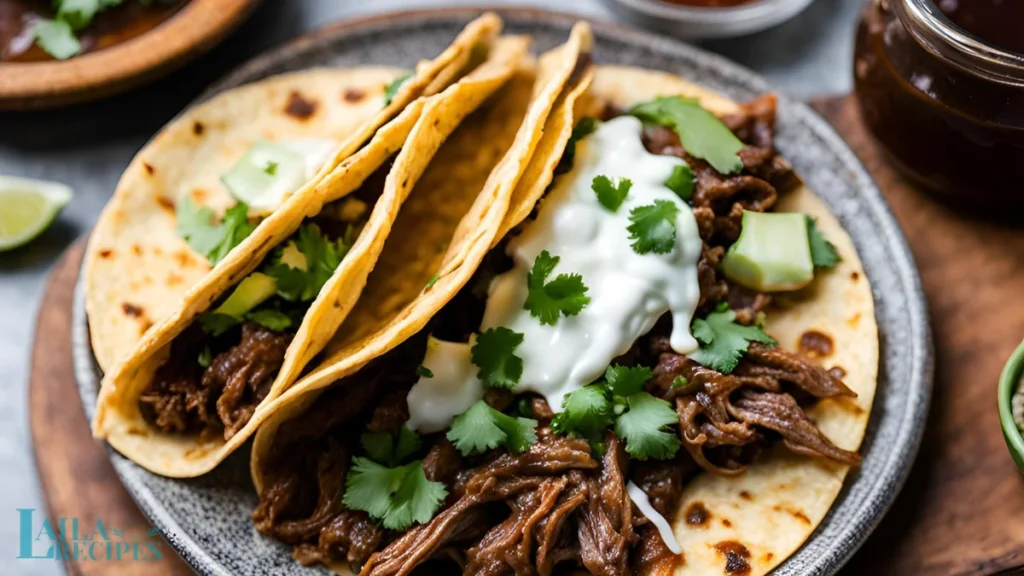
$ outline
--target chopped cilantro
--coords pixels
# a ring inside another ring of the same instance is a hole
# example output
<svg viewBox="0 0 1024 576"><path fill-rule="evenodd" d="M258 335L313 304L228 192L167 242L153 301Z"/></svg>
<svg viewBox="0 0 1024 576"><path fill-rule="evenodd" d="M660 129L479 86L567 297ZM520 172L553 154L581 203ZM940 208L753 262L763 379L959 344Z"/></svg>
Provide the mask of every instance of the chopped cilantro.
<svg viewBox="0 0 1024 576"><path fill-rule="evenodd" d="M814 267L832 268L841 260L835 248L821 233L817 228L815 220L811 217L807 215L807 226L812 260Z"/></svg>
<svg viewBox="0 0 1024 576"><path fill-rule="evenodd" d="M632 181L627 178L621 178L617 179L614 185L608 177L603 175L598 175L592 181L591 188L595 192L600 203L606 208L612 212L616 212L628 195L629 191L632 186Z"/></svg>
<svg viewBox="0 0 1024 576"><path fill-rule="evenodd" d="M650 368L643 366L629 367L618 365L613 365L608 368L605 373L605 379L612 394L619 397L627 397L642 391L645 384L653 377L653 373Z"/></svg>
<svg viewBox="0 0 1024 576"><path fill-rule="evenodd" d="M639 392L626 398L628 409L616 419L615 428L616 435L626 442L626 452L635 458L642 460L649 458L662 459L672 458L682 445L675 433L663 429L678 422L678 416L667 401L657 398L646 392Z"/></svg>
<svg viewBox="0 0 1024 576"><path fill-rule="evenodd" d="M573 129L562 156L555 170L556 175L567 172L572 168L576 152L577 143L582 139L594 132L598 126L598 121L593 118L585 117L578 122Z"/></svg>
<svg viewBox="0 0 1024 576"><path fill-rule="evenodd" d="M32 24L31 33L39 47L57 60L65 60L79 53L81 49L80 43L74 34L72 27L66 22L62 20L38 19Z"/></svg>
<svg viewBox="0 0 1024 576"><path fill-rule="evenodd" d="M416 433L403 426L395 439L385 433L368 433L361 436L361 443L369 458L355 457L346 481L343 503L351 509L366 511L370 516L381 521L384 527L391 530L402 531L415 524L428 522L440 507L447 494L444 484L426 480L421 460L411 461L404 465L398 465L420 449L422 442Z"/></svg>
<svg viewBox="0 0 1024 576"><path fill-rule="evenodd" d="M704 319L693 320L692 333L702 347L688 356L695 361L724 374L730 373L735 368L751 342L758 342L774 346L777 343L757 326L745 326L735 322L736 313L722 304L716 311L711 313Z"/></svg>
<svg viewBox="0 0 1024 576"><path fill-rule="evenodd" d="M671 190L684 201L689 201L692 197L694 190L694 174L691 167L688 164L685 163L675 166L672 173L664 185Z"/></svg>
<svg viewBox="0 0 1024 576"><path fill-rule="evenodd" d="M594 441L599 440L603 437L603 431L613 423L614 418L612 404L607 395L607 390L603 385L595 384L580 388L572 392L563 399L562 411L557 414L550 424L554 433L563 434L573 433L577 435Z"/></svg>
<svg viewBox="0 0 1024 576"><path fill-rule="evenodd" d="M522 453L537 441L536 431L537 421L527 418L509 416L492 408L481 399L454 419L446 438L465 456L477 454L503 446L513 453Z"/></svg>
<svg viewBox="0 0 1024 576"><path fill-rule="evenodd" d="M433 378L434 376L433 371L422 365L417 366L417 373L422 376L426 378Z"/></svg>
<svg viewBox="0 0 1024 576"><path fill-rule="evenodd" d="M434 286L439 279L439 275L435 274L428 280L424 287L424 290L428 290Z"/></svg>
<svg viewBox="0 0 1024 576"><path fill-rule="evenodd" d="M278 332L286 330L292 326L292 318L285 313L279 310L271 308L264 308L251 311L245 314L245 318L270 330Z"/></svg>
<svg viewBox="0 0 1024 576"><path fill-rule="evenodd" d="M418 434L403 425L395 437L387 433L366 433L361 436L360 440L363 448L373 461L394 467L415 453L422 446L422 442Z"/></svg>
<svg viewBox="0 0 1024 576"><path fill-rule="evenodd" d="M279 165L278 162L273 161L269 161L264 168L265 173L272 176L276 175L277 171Z"/></svg>
<svg viewBox="0 0 1024 576"><path fill-rule="evenodd" d="M499 388L514 389L522 375L523 365L522 359L514 354L516 347L523 342L523 334L515 332L505 327L489 328L478 335L476 343L471 350L473 363L480 368L477 376L486 386Z"/></svg>
<svg viewBox="0 0 1024 576"><path fill-rule="evenodd" d="M278 294L286 300L307 302L315 299L324 285L331 277L347 253L351 245L348 233L345 237L333 241L321 232L317 224L305 224L300 229L293 244L305 258L306 268L297 268L282 260L283 250L279 251L275 263L265 268L264 272L278 281Z"/></svg>
<svg viewBox="0 0 1024 576"><path fill-rule="evenodd" d="M667 126L674 129L687 153L695 157L706 160L721 174L732 174L741 171L744 166L737 153L745 146L723 122L701 106L698 100L676 96L664 96L635 106L630 110L630 114L640 118L643 122Z"/></svg>
<svg viewBox="0 0 1024 576"><path fill-rule="evenodd" d="M355 457L346 480L343 502L349 509L366 511L372 518L380 520L387 530L404 531L414 524L428 522L440 507L448 493L443 483L426 480L421 461L417 460L400 467L386 467L367 458Z"/></svg>
<svg viewBox="0 0 1024 576"><path fill-rule="evenodd" d="M401 88L403 84L414 76L414 72L409 72L398 77L391 82L386 88L384 94L384 105L386 106L390 104Z"/></svg>
<svg viewBox="0 0 1024 576"><path fill-rule="evenodd" d="M65 22L73 29L80 30L88 26L99 11L105 8L114 6L120 3L120 0L57 0L53 2L56 12L57 20Z"/></svg>
<svg viewBox="0 0 1024 576"><path fill-rule="evenodd" d="M654 204L637 207L631 210L629 219L632 223L626 228L630 233L629 238L634 241L631 245L638 254L646 254L652 252L660 254L667 254L674 248L676 235L676 217L679 211L678 207L672 202L665 200L656 200Z"/></svg>
<svg viewBox="0 0 1024 576"><path fill-rule="evenodd" d="M199 321L203 331L211 334L216 337L226 332L232 328L242 323L242 319L230 315L212 312L208 312L199 316Z"/></svg>
<svg viewBox="0 0 1024 576"><path fill-rule="evenodd" d="M209 346L204 346L203 350L199 354L197 360L199 365L204 368L208 368L212 362L212 352Z"/></svg>
<svg viewBox="0 0 1024 576"><path fill-rule="evenodd" d="M523 307L530 312L531 316L538 318L541 324L555 325L560 314L567 316L575 316L589 303L590 298L585 295L588 289L579 274L559 274L554 280L547 282L546 280L560 260L559 256L553 256L545 249L537 257L528 276L528 295Z"/></svg>
<svg viewBox="0 0 1024 576"><path fill-rule="evenodd" d="M194 250L208 259L211 264L216 264L255 230L256 226L248 221L248 206L241 202L226 211L219 224L214 224L215 214L209 207L197 207L187 195L178 202L176 209L177 232L189 245Z"/></svg>
<svg viewBox="0 0 1024 576"><path fill-rule="evenodd" d="M689 382L687 378L682 376L676 376L673 380L671 385L673 389L677 389L682 388L687 386Z"/></svg>

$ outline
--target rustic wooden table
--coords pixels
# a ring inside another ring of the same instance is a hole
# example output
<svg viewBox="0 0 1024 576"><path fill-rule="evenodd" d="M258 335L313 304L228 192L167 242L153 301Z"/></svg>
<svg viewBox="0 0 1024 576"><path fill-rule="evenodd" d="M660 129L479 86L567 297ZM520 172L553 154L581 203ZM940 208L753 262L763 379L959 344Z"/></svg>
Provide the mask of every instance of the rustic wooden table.
<svg viewBox="0 0 1024 576"><path fill-rule="evenodd" d="M818 101L814 106L833 122L865 163L887 197L911 245L922 276L932 316L937 357L937 374L933 402L922 448L904 490L876 531L843 572L843 576L876 575L974 576L1011 573L1024 568L1024 479L1014 466L1004 446L997 418L995 388L1001 367L1024 333L1024 229L1004 228L989 222L967 219L920 194L888 168L863 129L852 97ZM50 517L78 517L86 526L100 518L113 525L139 526L147 523L117 479L107 458L106 447L93 441L77 398L70 356L70 314L73 291L84 245L81 240L67 252L50 279L39 315L32 359L30 386L30 419L37 464ZM172 554L160 563L67 562L66 567L71 576L144 575L170 576L192 573L185 563Z"/></svg>

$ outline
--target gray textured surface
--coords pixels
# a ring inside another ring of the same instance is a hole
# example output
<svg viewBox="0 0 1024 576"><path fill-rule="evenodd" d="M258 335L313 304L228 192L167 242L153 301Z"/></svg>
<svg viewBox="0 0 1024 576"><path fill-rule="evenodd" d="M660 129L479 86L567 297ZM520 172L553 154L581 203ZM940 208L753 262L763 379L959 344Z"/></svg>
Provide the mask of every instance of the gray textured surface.
<svg viewBox="0 0 1024 576"><path fill-rule="evenodd" d="M779 105L777 146L850 232L872 283L883 350L878 390L864 447L862 464L850 475L838 500L810 541L773 573L777 576L825 576L834 574L867 537L894 498L912 463L924 427L932 376L931 342L921 285L906 244L879 192L851 151L828 125L805 106L783 97ZM116 469L147 515L162 528L169 542L203 575L278 574L301 576L312 573L294 562L287 547L256 532L248 515L257 502L248 474L248 453L245 447L209 475L188 482L154 476L116 453L111 456ZM427 16L365 26L357 30L319 35L297 49L281 51L237 71L215 89L223 89L275 74L317 65L348 66L375 55L381 63L409 67L424 54L438 53L472 14L461 16ZM760 78L713 55L655 37L596 26L595 62L645 66L672 71L741 101L769 89ZM76 298L74 333L76 371L87 412L92 412L99 376L88 343L82 294ZM508 31L532 33L539 51L563 42L574 19L508 14L505 19Z"/></svg>
<svg viewBox="0 0 1024 576"><path fill-rule="evenodd" d="M612 19L608 10L596 0L554 3L541 0L489 1L388 0L324 2L320 0L268 0L230 40L196 63L150 87L101 103L42 113L0 113L0 174L48 178L69 183L77 194L55 226L29 247L0 255L0 518L0 566L14 567L11 573L29 576L58 574L59 567L46 561L15 562L18 532L15 508L42 508L31 457L25 404L29 346L39 294L49 270L60 254L76 237L89 229L112 190L120 173L148 137L210 83L246 59L285 40L335 20L389 10L444 5L509 4L539 6L574 11L598 19ZM849 91L853 28L862 0L819 0L795 19L775 29L741 39L708 43L704 45L764 74L776 88L797 96Z"/></svg>

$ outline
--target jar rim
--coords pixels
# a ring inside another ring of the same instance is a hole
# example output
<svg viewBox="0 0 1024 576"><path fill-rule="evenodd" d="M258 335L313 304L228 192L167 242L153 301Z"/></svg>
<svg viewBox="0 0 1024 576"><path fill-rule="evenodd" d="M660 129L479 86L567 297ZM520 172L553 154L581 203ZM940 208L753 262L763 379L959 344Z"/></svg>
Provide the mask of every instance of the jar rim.
<svg viewBox="0 0 1024 576"><path fill-rule="evenodd" d="M1024 86L1024 54L1006 50L983 40L953 23L931 0L889 0L904 25L923 47L937 56L951 62L967 72L1001 83Z"/></svg>

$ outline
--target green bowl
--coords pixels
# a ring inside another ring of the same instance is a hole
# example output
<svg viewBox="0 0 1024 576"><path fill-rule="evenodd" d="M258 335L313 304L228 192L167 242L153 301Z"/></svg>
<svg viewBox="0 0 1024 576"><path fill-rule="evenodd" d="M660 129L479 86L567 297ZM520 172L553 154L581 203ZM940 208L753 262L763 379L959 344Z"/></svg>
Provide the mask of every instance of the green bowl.
<svg viewBox="0 0 1024 576"><path fill-rule="evenodd" d="M1000 378L998 392L998 400L999 414L1003 432L1007 446L1018 467L1024 473L1024 437L1013 419L1011 409L1011 398L1016 390L1018 383L1024 375L1024 340L1005 365Z"/></svg>

